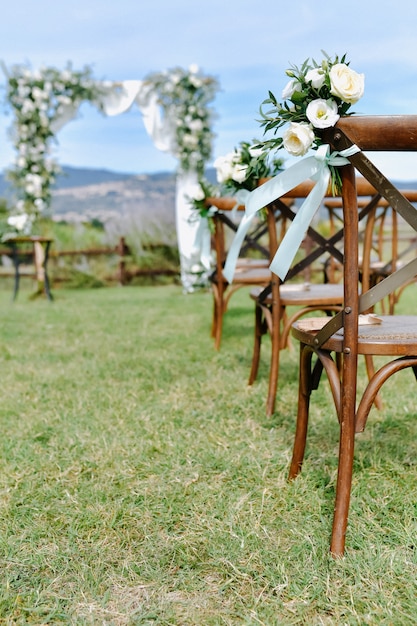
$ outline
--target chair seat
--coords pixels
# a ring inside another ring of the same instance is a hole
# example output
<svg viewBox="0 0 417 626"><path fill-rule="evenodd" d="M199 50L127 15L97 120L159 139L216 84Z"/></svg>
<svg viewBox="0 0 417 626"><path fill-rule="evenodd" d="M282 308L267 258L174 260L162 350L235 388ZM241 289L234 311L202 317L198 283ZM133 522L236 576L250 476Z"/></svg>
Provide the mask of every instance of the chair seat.
<svg viewBox="0 0 417 626"><path fill-rule="evenodd" d="M249 285L258 284L267 284L271 279L272 275L270 270L266 267L254 267L249 269L237 267L235 271L234 277L234 281L240 285L245 284Z"/></svg>
<svg viewBox="0 0 417 626"><path fill-rule="evenodd" d="M385 356L417 356L417 316L409 316L396 315L392 316L379 316L381 324L374 324L358 325L358 354L367 354ZM307 345L313 345L316 332L302 330L302 322L295 322L292 326L292 334L298 340ZM343 328L322 345L323 350L342 352L343 348Z"/></svg>
<svg viewBox="0 0 417 626"><path fill-rule="evenodd" d="M236 270L247 268L245 269L262 268L268 268L270 264L270 260L265 258L260 259L254 258L238 258L236 264Z"/></svg>
<svg viewBox="0 0 417 626"><path fill-rule="evenodd" d="M280 297L282 306L309 306L313 304L316 309L321 306L340 305L343 303L343 297L344 293L342 284L331 284L333 283L317 284L304 283L296 284L284 284L280 285ZM252 299L257 300L262 292L261 288L255 288L249 293ZM267 305L272 303L272 295L268 295L263 302Z"/></svg>

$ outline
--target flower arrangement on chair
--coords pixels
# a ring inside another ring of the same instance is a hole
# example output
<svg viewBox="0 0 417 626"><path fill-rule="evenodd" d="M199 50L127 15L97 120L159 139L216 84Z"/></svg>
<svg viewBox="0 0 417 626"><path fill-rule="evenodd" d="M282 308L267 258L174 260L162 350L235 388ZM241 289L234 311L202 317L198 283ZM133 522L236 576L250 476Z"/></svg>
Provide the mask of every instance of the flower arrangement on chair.
<svg viewBox="0 0 417 626"><path fill-rule="evenodd" d="M244 141L240 142L239 147L233 151L217 158L214 162L214 166L218 185L214 185L205 178L201 178L192 195L191 202L202 217L210 217L213 208L207 206L206 199L210 197L228 196L235 197L237 201L244 203L244 198L247 194L258 186L260 180L274 176L282 170L283 159L275 158L271 159L269 154L261 148L255 147L256 139L251 143Z"/></svg>
<svg viewBox="0 0 417 626"><path fill-rule="evenodd" d="M350 68L345 55L340 58L336 55L333 60L323 51L325 57L321 63L308 59L299 67L293 66L285 72L290 79L282 91L283 102L279 102L270 90L268 98L261 105L261 125L265 133L272 131L274 136L259 143L257 147L268 152L283 148L292 156L303 156L311 149L318 149L322 144L320 130L333 126L337 123L340 116L351 115L350 107L360 99L364 92L364 75L356 72ZM334 190L339 186L338 169L330 165ZM288 123L288 127L282 135L277 137L277 131ZM273 105L268 111L264 112L264 105Z"/></svg>
<svg viewBox="0 0 417 626"><path fill-rule="evenodd" d="M312 219L329 189L333 194L337 193L341 185L338 167L347 163L347 158L360 150L355 145L343 152L330 152L330 147L322 140L321 131L335 125L341 116L351 115L350 107L360 99L364 92L364 75L351 70L346 60L346 55L332 59L324 52L325 57L321 63L307 60L300 67L294 66L285 72L290 79L282 93L283 103L279 102L270 90L268 98L261 105L261 125L266 133L272 130L273 136L259 143L256 147L270 154L283 147L293 156L305 156L310 149L317 152L290 167L250 193L246 203L246 220L236 238L238 247L252 218L261 209L308 179L314 179L315 186L303 203L280 245L270 267L283 281ZM280 137L276 132L287 123L288 127ZM273 106L265 113L263 107L268 104Z"/></svg>

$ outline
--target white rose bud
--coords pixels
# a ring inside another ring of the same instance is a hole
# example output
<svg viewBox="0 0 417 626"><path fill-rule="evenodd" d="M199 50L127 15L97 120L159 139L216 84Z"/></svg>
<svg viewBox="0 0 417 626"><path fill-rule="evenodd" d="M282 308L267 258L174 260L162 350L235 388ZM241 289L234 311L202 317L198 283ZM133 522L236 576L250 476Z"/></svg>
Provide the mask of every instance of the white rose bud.
<svg viewBox="0 0 417 626"><path fill-rule="evenodd" d="M312 87L316 89L320 89L324 83L325 79L325 74L321 68L313 68L308 71L305 77L306 82L311 83Z"/></svg>
<svg viewBox="0 0 417 626"><path fill-rule="evenodd" d="M292 79L287 84L284 88L282 92L282 99L286 100L291 98L293 94L297 91L301 91L301 88L302 90L301 84L298 80Z"/></svg>

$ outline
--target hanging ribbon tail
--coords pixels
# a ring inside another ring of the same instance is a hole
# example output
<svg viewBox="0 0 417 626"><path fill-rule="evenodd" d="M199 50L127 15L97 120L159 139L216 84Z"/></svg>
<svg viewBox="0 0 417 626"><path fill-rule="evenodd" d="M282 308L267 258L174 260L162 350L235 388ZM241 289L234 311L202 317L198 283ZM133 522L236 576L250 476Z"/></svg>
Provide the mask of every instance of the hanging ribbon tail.
<svg viewBox="0 0 417 626"><path fill-rule="evenodd" d="M251 192L246 204L246 213L251 216L259 210L287 193L299 184L314 176L321 167L320 163L315 156L311 156L293 164L289 169L282 172Z"/></svg>
<svg viewBox="0 0 417 626"><path fill-rule="evenodd" d="M253 218L256 212L284 195L306 180L313 179L316 183L312 190L303 203L280 245L278 250L270 266L271 270L284 280L312 220L327 192L331 174L328 165L340 166L348 163L346 157L351 156L360 150L355 144L343 151L329 154L330 145L325 144L320 146L314 156L304 158L248 194L245 204L245 216L239 227L229 252L223 273L229 283L232 281L239 252Z"/></svg>
<svg viewBox="0 0 417 626"><path fill-rule="evenodd" d="M284 173L292 173L298 165L297 176L302 173L304 168L311 168L310 174L302 180L305 180L309 177L317 183L304 201L280 245L270 266L271 270L284 280L314 216L319 208L328 188L331 174L329 165L336 166L346 165L348 162L347 158L361 150L354 144L346 150L329 154L329 146L326 144L319 147L315 156L311 157L316 165L310 163L310 158L305 159L292 167ZM298 179L296 185L303 181Z"/></svg>
<svg viewBox="0 0 417 626"><path fill-rule="evenodd" d="M330 170L325 165L316 184L302 204L281 243L271 263L270 268L273 272L279 276L281 280L285 280L285 278L297 252L302 243L304 237L313 218L320 206L323 198L326 194L330 179Z"/></svg>
<svg viewBox="0 0 417 626"><path fill-rule="evenodd" d="M200 256L201 263L205 270L210 271L213 263L211 247L211 235L208 223L208 218L215 214L217 211L217 207L210 207L207 213L207 217L202 218L199 214L195 219L198 221L198 226L196 236L196 247L201 250L201 258Z"/></svg>
<svg viewBox="0 0 417 626"><path fill-rule="evenodd" d="M229 250L223 271L223 274L229 284L232 283L235 271L237 260L239 256L240 250L254 216L248 216L244 214Z"/></svg>
<svg viewBox="0 0 417 626"><path fill-rule="evenodd" d="M232 283L235 271L237 260L238 259L241 247L244 241L254 216L249 217L245 212L239 225L229 250L223 271L223 276L225 277L229 284ZM245 205L250 194L249 190L241 190L235 195L236 205L232 210L232 214L237 213L237 208L241 205Z"/></svg>
<svg viewBox="0 0 417 626"><path fill-rule="evenodd" d="M232 282L239 253L251 223L256 213L263 208L279 197L283 195L308 178L315 175L321 164L317 161L316 157L312 156L307 158L300 162L295 164L290 168L271 179L251 192L243 190L236 195L239 204L245 204L245 215L240 224L237 232L230 248L223 273L230 284Z"/></svg>

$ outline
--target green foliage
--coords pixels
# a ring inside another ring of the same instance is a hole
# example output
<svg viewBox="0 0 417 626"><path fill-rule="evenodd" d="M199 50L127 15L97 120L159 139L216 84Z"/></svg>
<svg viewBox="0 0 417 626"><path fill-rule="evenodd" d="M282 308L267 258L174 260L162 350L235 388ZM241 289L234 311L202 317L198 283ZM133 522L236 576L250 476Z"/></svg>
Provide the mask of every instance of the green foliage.
<svg viewBox="0 0 417 626"><path fill-rule="evenodd" d="M325 58L319 63L312 59L306 59L300 67L293 65L285 72L291 80L282 94L283 102L279 101L273 93L269 90L269 97L262 102L260 109L260 124L266 134L271 131L273 136L258 144L264 149L274 151L283 147L283 138L276 135L278 130L290 122L297 124L312 124L307 108L311 102L320 100L334 103L337 107L338 116L352 115L350 109L352 101L346 100L334 91L331 79L331 73L332 67L341 64L349 66L345 54L340 58L336 55L333 60L327 53L323 52ZM315 130L316 136L312 147L316 148L322 143L319 131ZM316 79L321 76L317 86L310 73L316 71ZM326 126L322 125L317 128L323 128Z"/></svg>
<svg viewBox="0 0 417 626"><path fill-rule="evenodd" d="M80 71L74 71L69 63L64 71L49 66L36 71L25 65L14 65L8 72L6 102L14 114L12 137L17 153L15 164L8 170L7 175L14 186L18 197L17 205L17 213L35 217L48 209L51 201L51 188L59 171L57 163L52 157L52 144L55 138L56 126L69 107L76 111L81 102L95 100L101 91L93 80L91 69L87 67Z"/></svg>
<svg viewBox="0 0 417 626"><path fill-rule="evenodd" d="M145 88L156 95L166 118L174 122L175 138L174 154L179 160L179 169L183 171L195 170L202 174L206 163L211 157L213 135L212 126L214 111L209 105L219 88L219 84L215 78L203 74L197 66L191 66L187 70L177 67L162 72L152 73L145 78L144 82Z"/></svg>
<svg viewBox="0 0 417 626"><path fill-rule="evenodd" d="M0 291L2 398L0 406L0 494L2 514L0 520L0 621L5 624L81 624L202 626L211 625L414 624L416 611L416 541L417 429L413 375L402 371L383 390L384 411L372 411L367 431L357 440L354 480L346 557L335 562L328 552L335 483L338 427L326 384L314 396L306 461L301 475L291 485L286 481L293 437L297 380L297 350L282 353L280 388L275 416L267 420L264 411L267 384L268 344L263 352L259 379L250 390L246 385L252 349L253 305L244 289L233 296L225 319L222 349L216 353L210 335L212 295L204 292L183 296L180 287L58 291L54 302L26 300L23 293L13 305L8 291ZM415 286L411 287L402 307L413 306Z"/></svg>
<svg viewBox="0 0 417 626"><path fill-rule="evenodd" d="M7 222L7 219L9 215L9 208L6 200L0 197L0 241L4 235L10 231L10 228Z"/></svg>

